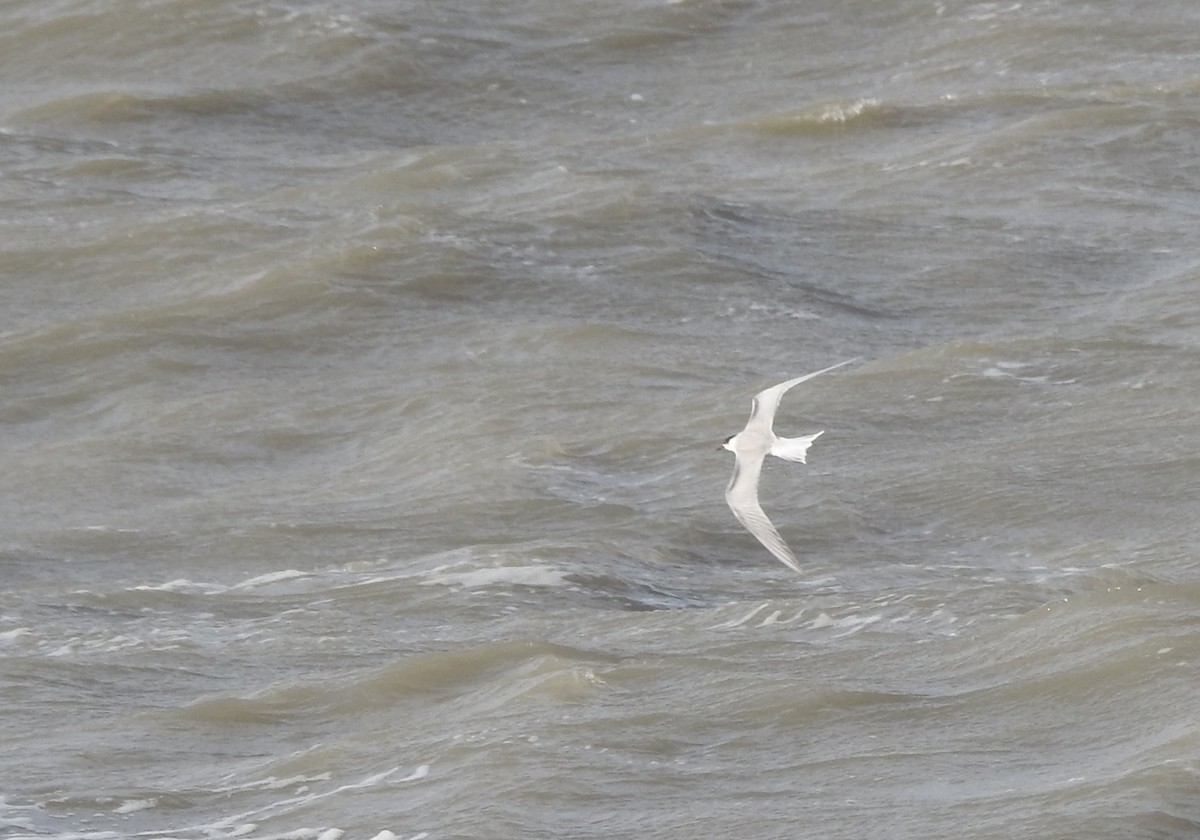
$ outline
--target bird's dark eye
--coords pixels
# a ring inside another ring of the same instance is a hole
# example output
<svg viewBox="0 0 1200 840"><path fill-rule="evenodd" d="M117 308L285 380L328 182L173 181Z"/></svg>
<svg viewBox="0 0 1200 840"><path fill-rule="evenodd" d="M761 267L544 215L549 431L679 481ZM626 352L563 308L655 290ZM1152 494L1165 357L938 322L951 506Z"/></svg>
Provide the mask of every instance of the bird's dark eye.
<svg viewBox="0 0 1200 840"><path fill-rule="evenodd" d="M731 435L725 439L724 444L728 444L736 435Z"/></svg>

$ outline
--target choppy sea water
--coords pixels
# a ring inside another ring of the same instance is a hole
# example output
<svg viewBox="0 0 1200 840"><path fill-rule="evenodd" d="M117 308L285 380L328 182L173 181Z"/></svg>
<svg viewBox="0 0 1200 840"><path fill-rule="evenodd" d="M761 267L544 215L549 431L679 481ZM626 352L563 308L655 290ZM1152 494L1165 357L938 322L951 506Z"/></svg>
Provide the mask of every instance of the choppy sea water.
<svg viewBox="0 0 1200 840"><path fill-rule="evenodd" d="M708 837L1193 838L1200 836L1200 507L1200 317L1197 11L1185 3L943 2L776 4L748 2L449 3L99 0L9 3L0 10L0 583L0 835L11 840ZM762 502L807 571L788 571L735 522L721 497L732 463L718 443L741 428L757 389L854 356L862 360L787 394L775 425L786 436L825 430L805 464L768 464Z"/></svg>

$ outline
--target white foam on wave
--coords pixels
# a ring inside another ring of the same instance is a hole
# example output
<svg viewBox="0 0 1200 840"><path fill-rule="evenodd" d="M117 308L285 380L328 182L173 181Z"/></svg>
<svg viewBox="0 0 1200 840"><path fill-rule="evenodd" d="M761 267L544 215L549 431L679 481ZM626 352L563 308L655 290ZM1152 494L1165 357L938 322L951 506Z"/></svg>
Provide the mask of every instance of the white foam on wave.
<svg viewBox="0 0 1200 840"><path fill-rule="evenodd" d="M852 635L881 620L884 616L877 614L862 616L853 614L836 619L832 618L822 611L815 619L806 626L812 629L825 628L832 628L844 630L839 637Z"/></svg>
<svg viewBox="0 0 1200 840"><path fill-rule="evenodd" d="M217 788L214 792L223 793L228 793L240 791L261 790L278 790L288 787L304 785L314 782L329 781L332 777L330 772L309 776L298 775L282 779L272 776L238 785Z"/></svg>
<svg viewBox="0 0 1200 840"><path fill-rule="evenodd" d="M36 640L34 634L30 629L23 627L18 627L11 630L0 632L0 647L15 647L32 645Z"/></svg>
<svg viewBox="0 0 1200 840"><path fill-rule="evenodd" d="M749 622L760 612L770 606L769 602L764 602L751 610L750 612L740 618L731 619L731 620L714 625L708 629L726 629L739 627Z"/></svg>
<svg viewBox="0 0 1200 840"><path fill-rule="evenodd" d="M353 561L343 566L314 571L287 569L263 573L232 584L215 584L181 578L154 584L143 584L132 587L132 591L147 592L167 592L197 595L219 595L237 592L264 591L268 594L291 593L308 588L340 588L377 585L424 578L421 584L457 586L473 588L505 583L538 586L559 586L565 583L565 572L534 563L483 569L469 568L475 560L467 549L455 549L448 552L441 552L425 559L456 561L419 570L406 563L403 569L392 568L396 562L388 558L366 561Z"/></svg>
<svg viewBox="0 0 1200 840"><path fill-rule="evenodd" d="M288 569L257 576L233 585L230 590L254 589L286 581L311 577L308 573L293 569Z"/></svg>
<svg viewBox="0 0 1200 840"><path fill-rule="evenodd" d="M567 585L566 572L552 567L527 565L488 568L459 572L444 572L445 567L435 568L427 579L421 581L421 585L439 585L478 588L500 584L551 587Z"/></svg>
<svg viewBox="0 0 1200 840"><path fill-rule="evenodd" d="M146 799L140 799L124 800L115 808L113 812L119 814L126 814L154 808L158 805L158 798L148 798Z"/></svg>
<svg viewBox="0 0 1200 840"><path fill-rule="evenodd" d="M4 795L0 792L0 831L11 829L21 829L33 832L34 821L27 817L17 815L26 812L35 812L39 810L38 806L32 805L16 805L9 803Z"/></svg>
<svg viewBox="0 0 1200 840"><path fill-rule="evenodd" d="M1001 380L1010 380L1031 384L1056 386L1077 384L1077 380L1073 378L1067 379L1054 379L1047 375L1022 375L1022 372L1035 367L1033 363L999 360L995 361L981 360L984 366L975 374L965 373L953 375L944 380L948 382L953 380L977 375L986 379Z"/></svg>
<svg viewBox="0 0 1200 840"><path fill-rule="evenodd" d="M239 792L270 791L295 786L295 795L271 802L241 813L228 816L208 824L194 825L160 834L139 834L138 837L152 837L156 840L201 837L210 840L232 840L236 838L251 838L255 840L341 840L346 831L336 827L303 827L274 833L259 833L261 821L280 818L296 810L303 810L315 803L350 792L392 787L425 779L432 772L429 764L421 764L406 775L397 777L403 768L398 766L366 776L359 780L346 783L325 791L313 792L308 784L332 779L332 774L327 772L315 775L278 778L273 776L244 783L217 788L212 792L226 795ZM114 840L121 835L111 832L98 832L95 836L39 835L36 840ZM401 838L385 828L375 834L375 838ZM419 840L428 836L427 831L411 836L406 840Z"/></svg>
<svg viewBox="0 0 1200 840"><path fill-rule="evenodd" d="M858 117L867 111L877 108L880 104L879 100L871 98L866 98L847 103L831 103L824 105L819 118L820 122L844 123Z"/></svg>
<svg viewBox="0 0 1200 840"><path fill-rule="evenodd" d="M227 591L228 587L220 585L195 582L185 579L178 579L157 585L140 585L133 587L133 591L150 591L173 592L187 594L214 594Z"/></svg>
<svg viewBox="0 0 1200 840"><path fill-rule="evenodd" d="M343 829L335 828L302 828L268 835L255 836L252 840L340 840L346 833ZM404 840L391 831L385 829L372 836L369 840ZM429 837L428 832L419 832L406 840L424 840ZM160 840L169 840L165 837Z"/></svg>
<svg viewBox="0 0 1200 840"><path fill-rule="evenodd" d="M127 649L145 646L145 642L141 639L127 634L117 634L117 635L94 638L73 637L44 652L47 657L65 657L88 653L111 653Z"/></svg>
<svg viewBox="0 0 1200 840"><path fill-rule="evenodd" d="M187 594L210 595L228 593L226 592L257 589L280 583L313 577L310 573L294 569L287 569L259 575L231 585L227 585L199 582L186 579L177 579L158 584L143 584L132 587L132 591L153 592L169 592Z"/></svg>
<svg viewBox="0 0 1200 840"><path fill-rule="evenodd" d="M110 830L80 831L76 828L66 831L56 832L36 818L43 813L40 805L14 805L0 795L0 834L11 840L148 840L234 840L239 837L254 840L342 840L347 831L333 826L305 827L262 833L262 820L282 818L293 812L306 812L310 805L351 792L388 789L426 779L431 773L431 765L421 764L402 775L403 767L396 766L338 786L324 792L311 792L306 783L330 780L333 774L327 772L308 776L295 776L283 779L272 777L212 790L218 794L274 790L298 784L303 793L265 804L253 809L208 823L187 825L161 831L141 831L135 834ZM114 814L127 815L159 807L159 797L122 800L113 810ZM359 836L383 840L422 840L429 837L428 832L399 835L388 829L381 829L372 835L364 833Z"/></svg>
<svg viewBox="0 0 1200 840"><path fill-rule="evenodd" d="M419 765L410 775L397 779L388 780L402 769L398 766L366 777L356 782L346 783L326 792L309 792L306 787L302 794L224 820L221 824L227 825L241 822L248 819L259 819L277 814L294 806L310 804L345 792L370 788L378 786L387 781L389 785L401 784L422 779L428 776L430 771L430 765Z"/></svg>
<svg viewBox="0 0 1200 840"><path fill-rule="evenodd" d="M867 610L847 604L840 608L848 611L843 615L837 615L842 610L824 609L808 606L796 608L794 612L774 606L770 600L754 606L745 613L709 626L708 630L731 630L744 627L761 628L798 624L803 630L826 631L837 631L832 638L841 638L855 634L867 628L884 622L888 628L902 632L910 628L934 629L953 634L952 628L959 620L941 605L928 611L906 608L898 614L892 614L885 608L905 598L875 600L867 606Z"/></svg>

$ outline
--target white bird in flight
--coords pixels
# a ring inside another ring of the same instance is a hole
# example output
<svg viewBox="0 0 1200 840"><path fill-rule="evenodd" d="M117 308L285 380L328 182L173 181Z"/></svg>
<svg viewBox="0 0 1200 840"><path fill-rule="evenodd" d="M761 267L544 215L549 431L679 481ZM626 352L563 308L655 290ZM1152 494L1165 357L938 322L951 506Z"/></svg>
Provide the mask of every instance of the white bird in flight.
<svg viewBox="0 0 1200 840"><path fill-rule="evenodd" d="M770 454L786 460L806 463L806 452L822 431L799 438L777 438L772 429L774 416L782 395L794 386L834 369L850 363L853 359L781 383L760 392L753 399L751 415L744 430L726 439L722 447L735 453L736 459L732 476L725 492L726 501L738 521L776 557L787 566L799 572L801 568L791 551L761 507L758 498L758 484L765 455Z"/></svg>

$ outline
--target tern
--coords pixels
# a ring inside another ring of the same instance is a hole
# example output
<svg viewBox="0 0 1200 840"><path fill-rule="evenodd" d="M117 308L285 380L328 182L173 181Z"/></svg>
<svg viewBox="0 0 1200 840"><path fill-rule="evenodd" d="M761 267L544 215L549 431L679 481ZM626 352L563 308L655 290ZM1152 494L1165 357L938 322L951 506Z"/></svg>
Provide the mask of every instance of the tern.
<svg viewBox="0 0 1200 840"><path fill-rule="evenodd" d="M760 392L753 398L751 414L746 426L742 431L726 439L721 448L732 451L736 457L733 473L725 492L726 501L738 521L786 566L799 572L801 568L790 549L761 507L758 498L758 487L763 461L768 454L790 461L805 463L807 450L823 431L797 438L776 437L772 429L774 417L781 398L792 387L856 360L851 359L800 377L788 380Z"/></svg>

